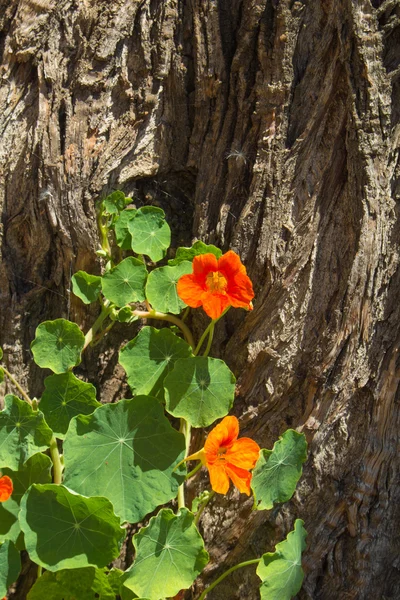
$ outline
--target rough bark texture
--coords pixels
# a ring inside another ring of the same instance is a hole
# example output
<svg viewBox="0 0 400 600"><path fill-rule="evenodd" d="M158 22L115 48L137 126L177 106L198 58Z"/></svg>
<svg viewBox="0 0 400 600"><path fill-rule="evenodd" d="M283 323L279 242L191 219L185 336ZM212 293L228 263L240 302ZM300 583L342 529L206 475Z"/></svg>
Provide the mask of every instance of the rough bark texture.
<svg viewBox="0 0 400 600"><path fill-rule="evenodd" d="M309 460L295 500L271 513L251 513L251 504L236 496L216 498L203 518L205 537L213 549L212 562L191 597L226 567L271 549L287 532L297 516L304 519L309 534L301 599L395 599L399 593L399 461L397 453L399 418L400 271L399 267L400 131L400 6L395 0L0 0L0 205L1 211L0 332L7 365L34 394L41 394L43 375L32 363L28 347L38 323L46 318L70 317L87 328L93 318L69 292L71 273L79 269L99 270L94 201L116 187L136 196L139 203L157 203L165 209L175 231L174 245L188 244L192 235L240 253L256 286L254 313L231 312L217 330L217 351L240 376L235 410L246 432L267 448L289 426L305 432L310 445ZM102 388L104 402L121 397L125 385L109 340L87 355L80 371ZM259 597L253 568L236 572L209 595L210 600ZM113 331L114 341L132 338L134 329ZM14 597L26 598L21 586Z"/></svg>

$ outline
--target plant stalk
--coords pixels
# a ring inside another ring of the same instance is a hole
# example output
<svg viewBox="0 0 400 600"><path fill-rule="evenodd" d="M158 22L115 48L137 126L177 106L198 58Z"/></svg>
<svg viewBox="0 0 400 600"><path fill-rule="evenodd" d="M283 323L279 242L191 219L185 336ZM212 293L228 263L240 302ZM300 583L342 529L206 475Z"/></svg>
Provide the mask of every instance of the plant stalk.
<svg viewBox="0 0 400 600"><path fill-rule="evenodd" d="M11 382L18 390L25 401L31 406L32 406L32 401L27 394L20 385L11 374L4 366L0 366L6 376L8 377Z"/></svg>
<svg viewBox="0 0 400 600"><path fill-rule="evenodd" d="M260 562L261 558L258 558L240 563L232 567L225 572L215 581L207 588L202 593L198 600L203 600L211 590L215 587L224 579L233 572L238 569L247 566L258 563Z"/></svg>
<svg viewBox="0 0 400 600"><path fill-rule="evenodd" d="M131 313L141 318L148 318L167 321L172 323L179 327L183 333L186 341L194 350L195 344L193 336L190 330L186 324L182 322L179 318L169 314L159 312L154 310L148 311L133 310Z"/></svg>
<svg viewBox="0 0 400 600"><path fill-rule="evenodd" d="M55 437L53 436L50 442L50 456L53 463L53 483L58 484L62 484L62 475L63 467L61 462L61 458L58 450L57 441Z"/></svg>
<svg viewBox="0 0 400 600"><path fill-rule="evenodd" d="M113 307L108 300L102 307L100 314L92 326L88 331L85 336L85 341L83 349L84 351L87 347L93 340L95 334L101 326L104 321L110 313Z"/></svg>

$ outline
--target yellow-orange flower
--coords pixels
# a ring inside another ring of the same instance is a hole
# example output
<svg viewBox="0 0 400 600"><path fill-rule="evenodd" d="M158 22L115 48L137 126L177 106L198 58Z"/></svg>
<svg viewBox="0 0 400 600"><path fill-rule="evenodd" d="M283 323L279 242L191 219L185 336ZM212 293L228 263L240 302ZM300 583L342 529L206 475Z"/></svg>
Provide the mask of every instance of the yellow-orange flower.
<svg viewBox="0 0 400 600"><path fill-rule="evenodd" d="M13 491L13 484L11 479L7 476L4 476L0 477L0 502L4 502L8 500L10 497Z"/></svg>
<svg viewBox="0 0 400 600"><path fill-rule="evenodd" d="M195 256L193 260L193 270L192 274L183 275L178 281L177 288L178 295L189 307L196 308L202 306L206 313L213 319L220 317L224 310L230 306L246 308L251 311L254 294L251 281L247 275L245 266L241 262L240 258L234 251L229 251L218 259L214 254L206 254Z"/></svg>
<svg viewBox="0 0 400 600"><path fill-rule="evenodd" d="M223 419L209 434L202 450L190 456L185 460L201 460L207 467L209 472L211 487L217 493L225 494L229 491L230 480L243 493L250 495L250 484L252 475L248 470L253 469L259 457L260 448L256 442L246 437L238 439L239 429L239 423L237 417L229 416Z"/></svg>

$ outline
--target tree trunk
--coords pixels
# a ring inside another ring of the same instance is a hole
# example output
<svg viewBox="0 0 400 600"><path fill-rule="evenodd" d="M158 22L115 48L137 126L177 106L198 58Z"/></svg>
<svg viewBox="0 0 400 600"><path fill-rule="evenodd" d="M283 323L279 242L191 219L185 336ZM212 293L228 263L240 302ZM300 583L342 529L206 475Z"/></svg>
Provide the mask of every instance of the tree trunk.
<svg viewBox="0 0 400 600"><path fill-rule="evenodd" d="M78 269L100 272L94 202L115 188L135 197L138 203L162 205L173 229L173 247L190 244L192 236L239 252L256 287L254 312L231 311L218 327L216 351L239 376L235 410L246 433L268 448L288 426L306 433L310 455L294 500L271 512L254 512L243 496L216 497L203 517L204 535L213 552L203 580L192 590L192 598L224 569L269 550L288 532L295 518L303 518L308 533L304 583L299 599L396 599L400 588L398 523L400 501L398 443L399 419L400 271L399 267L400 131L400 6L395 0L0 0L0 202L1 212L0 331L7 366L33 394L41 397L43 374L32 362L29 346L39 321L66 316L87 330L96 315L70 294L70 275ZM134 329L121 326L99 348L88 352L79 370L100 388L102 401L118 400L126 389L122 370L117 364L117 344L133 337ZM210 600L258 597L256 576L252 567L235 572L210 594ZM22 583L13 597L23 599ZM206 319L196 315L199 329Z"/></svg>

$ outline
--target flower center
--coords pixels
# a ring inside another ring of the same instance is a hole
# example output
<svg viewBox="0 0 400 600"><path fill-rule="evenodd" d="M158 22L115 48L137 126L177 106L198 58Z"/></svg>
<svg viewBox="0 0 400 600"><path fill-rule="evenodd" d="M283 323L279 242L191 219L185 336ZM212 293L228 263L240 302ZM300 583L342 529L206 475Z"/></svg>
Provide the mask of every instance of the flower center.
<svg viewBox="0 0 400 600"><path fill-rule="evenodd" d="M220 272L216 271L217 272L211 272L207 275L206 280L206 285L209 291L213 292L217 292L224 293L226 289L228 284L226 279Z"/></svg>
<svg viewBox="0 0 400 600"><path fill-rule="evenodd" d="M219 461L224 461L226 460L225 455L227 451L227 448L222 446L220 447L219 448L217 454L217 459L219 459Z"/></svg>

